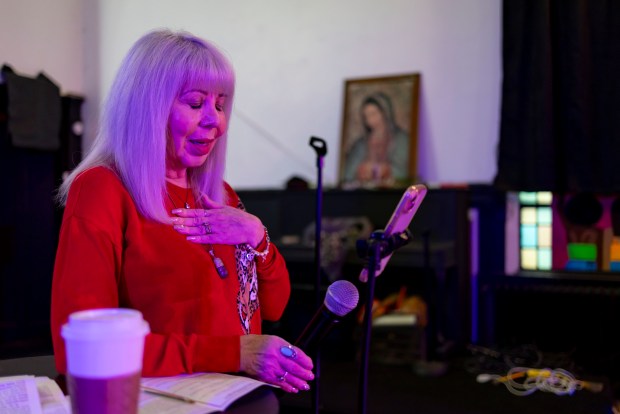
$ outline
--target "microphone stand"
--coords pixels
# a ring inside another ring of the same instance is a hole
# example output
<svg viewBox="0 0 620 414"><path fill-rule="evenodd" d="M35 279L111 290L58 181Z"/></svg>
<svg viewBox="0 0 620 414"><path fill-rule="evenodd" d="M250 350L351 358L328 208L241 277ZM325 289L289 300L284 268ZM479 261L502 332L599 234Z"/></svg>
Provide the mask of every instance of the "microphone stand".
<svg viewBox="0 0 620 414"><path fill-rule="evenodd" d="M411 234L408 229L400 233L396 233L391 236L386 236L383 230L377 230L372 233L368 241L362 240L357 240L357 248L358 256L367 260L368 266L366 297L365 309L363 323L363 335L358 388L358 413L363 414L367 413L368 369L372 323L372 310L374 297L375 283L375 274L380 264L381 258L393 253L396 250L409 242L411 238Z"/></svg>
<svg viewBox="0 0 620 414"><path fill-rule="evenodd" d="M317 155L316 163L317 167L316 207L315 208L315 247L314 252L315 274L316 274L314 287L315 289L315 309L322 305L321 294L321 265L320 261L321 245L321 237L322 225L321 221L322 215L322 179L323 159L327 152L327 145L325 140L314 136L310 138L309 145L314 148ZM319 414L319 398L320 376L320 352L318 346L313 355L310 355L315 364L315 384L312 388L312 410L315 414Z"/></svg>

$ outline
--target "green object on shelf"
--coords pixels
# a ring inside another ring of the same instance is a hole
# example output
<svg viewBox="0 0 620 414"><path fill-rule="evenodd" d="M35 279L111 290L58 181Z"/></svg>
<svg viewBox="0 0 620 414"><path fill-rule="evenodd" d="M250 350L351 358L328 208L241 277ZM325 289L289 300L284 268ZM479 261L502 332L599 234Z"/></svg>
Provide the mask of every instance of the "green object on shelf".
<svg viewBox="0 0 620 414"><path fill-rule="evenodd" d="M590 243L568 243L567 246L569 259L580 260L585 260L596 261L597 255L597 248L596 244Z"/></svg>

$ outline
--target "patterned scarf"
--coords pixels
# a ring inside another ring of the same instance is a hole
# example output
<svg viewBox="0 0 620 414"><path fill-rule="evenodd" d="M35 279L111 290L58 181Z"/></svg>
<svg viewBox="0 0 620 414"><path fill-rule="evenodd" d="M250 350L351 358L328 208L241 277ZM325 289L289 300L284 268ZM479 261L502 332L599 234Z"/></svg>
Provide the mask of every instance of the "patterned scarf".
<svg viewBox="0 0 620 414"><path fill-rule="evenodd" d="M237 297L237 305L240 321L245 334L250 334L250 323L255 311L259 308L258 291L258 280L256 268L256 262L253 255L246 244L235 245L235 255L237 272L239 283L239 291ZM237 208L246 211L243 203L239 200Z"/></svg>

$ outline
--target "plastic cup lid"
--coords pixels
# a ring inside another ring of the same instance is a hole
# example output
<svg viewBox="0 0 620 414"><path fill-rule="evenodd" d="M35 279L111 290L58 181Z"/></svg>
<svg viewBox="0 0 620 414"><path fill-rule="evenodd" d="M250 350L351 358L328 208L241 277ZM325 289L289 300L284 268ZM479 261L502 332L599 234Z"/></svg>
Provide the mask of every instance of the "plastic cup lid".
<svg viewBox="0 0 620 414"><path fill-rule="evenodd" d="M148 323L143 320L141 312L133 309L117 308L104 308L102 309L96 309L80 311L71 314L68 321L62 328L62 335L64 339L79 340L98 340L120 338L126 338L146 335L150 331Z"/></svg>

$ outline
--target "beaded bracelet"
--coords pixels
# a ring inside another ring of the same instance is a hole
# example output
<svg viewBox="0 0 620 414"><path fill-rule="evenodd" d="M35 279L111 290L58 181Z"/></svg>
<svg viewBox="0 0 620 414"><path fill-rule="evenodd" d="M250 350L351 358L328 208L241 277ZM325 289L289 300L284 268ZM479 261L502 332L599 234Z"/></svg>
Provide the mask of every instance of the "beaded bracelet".
<svg viewBox="0 0 620 414"><path fill-rule="evenodd" d="M269 234L266 227L264 227L265 233L266 247L264 251L260 252L256 251L250 244L246 244L246 249L250 252L246 253L253 259L256 257L259 257L264 261L269 252L270 243L270 239Z"/></svg>

